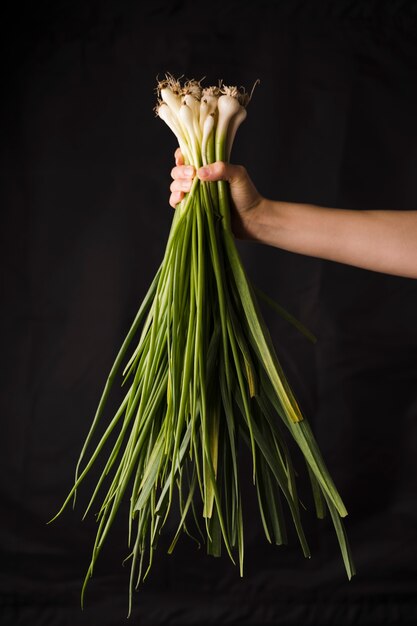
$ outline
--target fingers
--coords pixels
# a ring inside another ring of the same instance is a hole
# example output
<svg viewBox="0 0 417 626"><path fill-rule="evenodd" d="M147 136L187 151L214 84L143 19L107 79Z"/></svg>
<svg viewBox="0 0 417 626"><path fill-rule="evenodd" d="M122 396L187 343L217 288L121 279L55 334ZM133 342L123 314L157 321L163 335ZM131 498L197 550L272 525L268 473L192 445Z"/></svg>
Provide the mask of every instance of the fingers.
<svg viewBox="0 0 417 626"><path fill-rule="evenodd" d="M172 192L169 199L169 203L171 207L175 209L177 204L183 200L184 196L184 192Z"/></svg>
<svg viewBox="0 0 417 626"><path fill-rule="evenodd" d="M245 168L242 166L229 164L219 161L198 169L197 176L204 181L214 181L223 180L227 181L231 184L237 183L247 178L247 174Z"/></svg>
<svg viewBox="0 0 417 626"><path fill-rule="evenodd" d="M173 181L170 186L171 195L169 201L170 205L174 208L183 198L185 193L187 193L191 188L193 179L195 175L195 168L192 166L183 166L183 156L178 148L175 154L175 158L177 165L172 169L171 174Z"/></svg>
<svg viewBox="0 0 417 626"><path fill-rule="evenodd" d="M257 194L250 181L245 168L239 165L234 165L219 161L203 167L199 168L197 172L193 166L189 165L184 165L184 159L179 147L175 152L175 166L170 173L173 180L170 186L171 195L169 201L170 205L175 208L178 203L182 201L184 195L190 191L194 177L197 173L198 178L203 181L213 181L224 180L229 182L233 190L235 196L240 194L238 198L239 204L246 205L249 201L246 196Z"/></svg>
<svg viewBox="0 0 417 626"><path fill-rule="evenodd" d="M182 154L180 148L177 148L174 154L176 166L180 166L184 164L184 159Z"/></svg>
<svg viewBox="0 0 417 626"><path fill-rule="evenodd" d="M171 195L169 202L171 206L175 207L184 197L185 193L189 192L191 188L192 184L192 178L187 179L174 179L170 186Z"/></svg>
<svg viewBox="0 0 417 626"><path fill-rule="evenodd" d="M189 165L187 166L182 165L174 167L171 171L171 178L176 179L193 180L195 173L195 168Z"/></svg>
<svg viewBox="0 0 417 626"><path fill-rule="evenodd" d="M192 179L174 179L170 186L170 191L173 192L186 192L190 191L192 184Z"/></svg>

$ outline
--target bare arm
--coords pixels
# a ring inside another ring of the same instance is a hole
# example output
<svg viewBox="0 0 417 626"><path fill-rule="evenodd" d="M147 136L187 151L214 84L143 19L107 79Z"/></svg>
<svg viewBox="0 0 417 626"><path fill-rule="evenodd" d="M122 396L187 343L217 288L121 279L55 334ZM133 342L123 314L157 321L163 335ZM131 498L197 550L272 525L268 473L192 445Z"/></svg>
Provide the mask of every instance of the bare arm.
<svg viewBox="0 0 417 626"><path fill-rule="evenodd" d="M252 240L301 254L326 259L379 272L413 278L417 278L417 211L365 210L361 211L322 207L317 205L282 202L267 199L260 195L243 167L220 162L209 165L207 171L199 170L197 174L201 180L229 180L234 209L232 225L235 234L238 238ZM170 204L174 206L189 188L195 172L189 169L188 174L182 164L181 154L176 152L177 167L173 168Z"/></svg>
<svg viewBox="0 0 417 626"><path fill-rule="evenodd" d="M329 208L314 205L271 201L263 198L257 211L250 215L245 223L249 238L293 252L339 262L379 272L417 278L417 211L364 210L360 211Z"/></svg>

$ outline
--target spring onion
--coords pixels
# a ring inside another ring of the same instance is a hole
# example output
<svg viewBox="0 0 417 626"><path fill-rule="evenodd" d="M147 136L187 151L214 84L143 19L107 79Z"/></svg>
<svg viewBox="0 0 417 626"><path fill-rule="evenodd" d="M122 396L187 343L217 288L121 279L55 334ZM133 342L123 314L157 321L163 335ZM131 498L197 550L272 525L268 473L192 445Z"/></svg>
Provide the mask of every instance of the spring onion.
<svg viewBox="0 0 417 626"><path fill-rule="evenodd" d="M85 588L122 502L129 497L128 558L130 562L129 613L133 592L150 571L160 535L168 518L177 515L176 526L169 549L170 554L183 532L206 544L208 555L219 556L224 548L243 576L244 547L243 506L239 475L242 445L248 447L263 528L268 542L279 544L287 542L286 516L292 519L304 556L311 557L302 524L296 474L286 438L293 439L304 456L317 516L321 518L330 511L348 578L354 574L354 565L342 519L347 512L322 457L307 419L303 416L281 366L258 303L258 293L247 276L231 233L228 183L204 183L195 177L190 191L177 207L161 264L114 362L78 461L74 484L57 516L61 514L104 449L110 449L85 513L95 506L98 527L91 558L81 594L83 600ZM197 167L216 161L228 161L238 126L245 120L250 96L242 89L222 85L203 88L197 80L181 82L168 75L158 85L157 114L175 134L186 163ZM111 419L103 419L111 389L117 378L126 390L124 399ZM99 423L105 422L100 438L88 455ZM97 495L104 491L99 504Z"/></svg>

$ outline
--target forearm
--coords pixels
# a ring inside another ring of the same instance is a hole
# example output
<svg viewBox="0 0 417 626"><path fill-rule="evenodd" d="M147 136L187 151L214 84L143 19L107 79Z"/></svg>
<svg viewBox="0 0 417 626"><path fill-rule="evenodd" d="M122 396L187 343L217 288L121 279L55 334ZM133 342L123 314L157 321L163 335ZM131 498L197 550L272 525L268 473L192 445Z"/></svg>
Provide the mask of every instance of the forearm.
<svg viewBox="0 0 417 626"><path fill-rule="evenodd" d="M334 261L380 272L417 278L417 211L361 211L329 208L313 205L263 200L257 211L247 213L246 230L250 239L274 246L293 252Z"/></svg>

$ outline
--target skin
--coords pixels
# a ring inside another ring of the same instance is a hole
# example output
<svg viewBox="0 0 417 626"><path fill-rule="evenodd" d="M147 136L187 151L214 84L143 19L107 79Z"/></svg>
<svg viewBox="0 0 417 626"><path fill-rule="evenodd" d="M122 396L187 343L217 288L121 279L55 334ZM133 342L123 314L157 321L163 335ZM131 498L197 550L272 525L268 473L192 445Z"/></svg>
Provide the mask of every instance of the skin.
<svg viewBox="0 0 417 626"><path fill-rule="evenodd" d="M175 166L171 173L172 178L170 204L174 208L189 190L195 174L203 181L225 180L229 182L233 207L232 220L232 231L237 238L255 241L297 253L342 263L378 272L417 279L417 211L367 210L361 211L323 207L315 205L276 201L263 197L258 191L243 166L217 162L196 171L192 166L184 166L180 149L175 152Z"/></svg>

